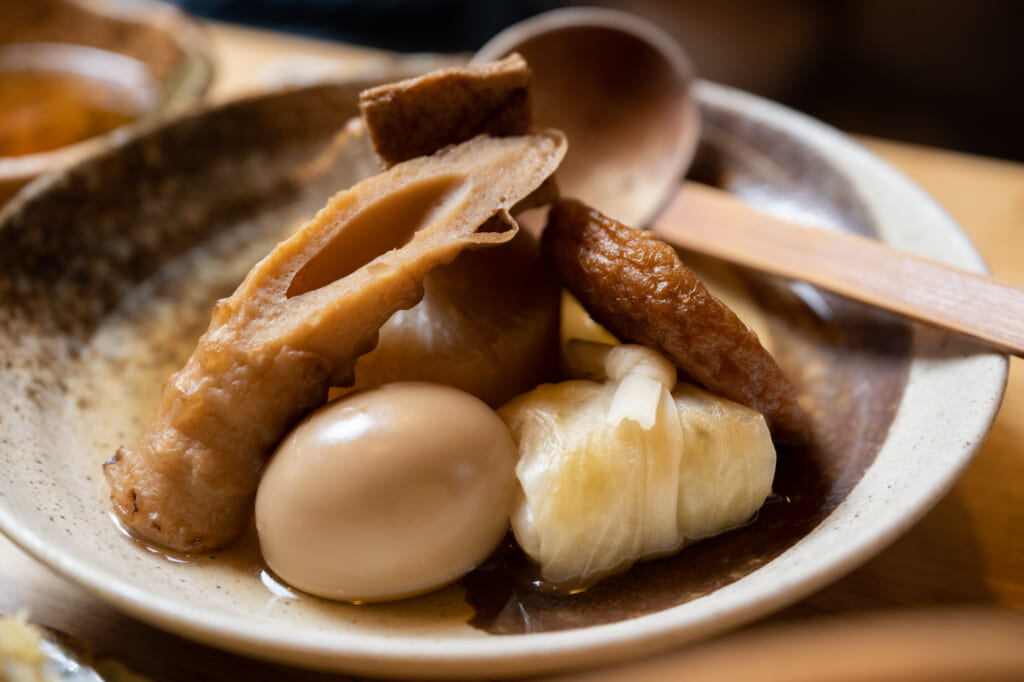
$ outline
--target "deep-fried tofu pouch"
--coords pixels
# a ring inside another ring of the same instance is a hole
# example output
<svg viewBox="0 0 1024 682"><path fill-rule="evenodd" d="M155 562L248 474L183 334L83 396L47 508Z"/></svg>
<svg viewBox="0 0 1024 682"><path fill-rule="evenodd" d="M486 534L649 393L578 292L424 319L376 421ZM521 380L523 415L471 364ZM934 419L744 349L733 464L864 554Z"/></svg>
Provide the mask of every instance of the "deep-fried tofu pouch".
<svg viewBox="0 0 1024 682"><path fill-rule="evenodd" d="M429 154L444 146L460 143L482 133L494 136L522 135L530 132L531 114L529 95L530 69L520 55L514 54L499 61L476 67L456 67L435 71L413 78L372 88L360 93L360 108L375 148L385 167L419 156Z"/></svg>

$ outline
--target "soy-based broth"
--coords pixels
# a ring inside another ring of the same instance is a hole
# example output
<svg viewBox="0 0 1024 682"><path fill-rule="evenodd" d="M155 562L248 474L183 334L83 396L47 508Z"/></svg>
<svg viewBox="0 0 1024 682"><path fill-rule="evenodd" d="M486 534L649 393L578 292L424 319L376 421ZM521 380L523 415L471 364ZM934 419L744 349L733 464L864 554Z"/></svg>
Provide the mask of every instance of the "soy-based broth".
<svg viewBox="0 0 1024 682"><path fill-rule="evenodd" d="M131 92L101 80L71 73L26 70L22 71L0 70L0 157L14 157L50 151L105 133L139 118L146 112L139 98Z"/></svg>

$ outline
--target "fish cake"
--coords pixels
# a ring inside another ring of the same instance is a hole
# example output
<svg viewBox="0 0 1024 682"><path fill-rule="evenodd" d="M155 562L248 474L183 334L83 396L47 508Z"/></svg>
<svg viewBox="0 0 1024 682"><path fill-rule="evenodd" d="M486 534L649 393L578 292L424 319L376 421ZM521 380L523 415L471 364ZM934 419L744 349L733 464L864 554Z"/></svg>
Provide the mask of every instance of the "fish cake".
<svg viewBox="0 0 1024 682"><path fill-rule="evenodd" d="M529 93L530 70L523 58L516 53L498 61L476 67L457 67L439 70L418 77L376 87L360 93L360 108L376 151L385 167L416 157L430 154L443 147L463 142L479 134L495 136L521 135L530 132L531 112Z"/></svg>
<svg viewBox="0 0 1024 682"><path fill-rule="evenodd" d="M553 204L542 240L543 248L566 287L579 299L594 319L622 341L642 344L663 353L685 374L714 393L764 413L774 437L787 442L802 443L807 437L806 416L797 402L795 389L769 352L761 344L755 332L707 290L694 273L684 265L675 250L652 234L621 224L576 200L561 200Z"/></svg>
<svg viewBox="0 0 1024 682"><path fill-rule="evenodd" d="M481 134L499 137L528 134L533 127L529 89L531 72L526 62L519 54L514 53L500 60L477 66L454 67L435 71L416 77L371 88L360 93L359 102L363 121L382 166L387 168L397 163L432 153L447 146L461 143ZM546 205L558 197L558 189L554 177L550 177L535 191L513 208L513 214L532 208Z"/></svg>

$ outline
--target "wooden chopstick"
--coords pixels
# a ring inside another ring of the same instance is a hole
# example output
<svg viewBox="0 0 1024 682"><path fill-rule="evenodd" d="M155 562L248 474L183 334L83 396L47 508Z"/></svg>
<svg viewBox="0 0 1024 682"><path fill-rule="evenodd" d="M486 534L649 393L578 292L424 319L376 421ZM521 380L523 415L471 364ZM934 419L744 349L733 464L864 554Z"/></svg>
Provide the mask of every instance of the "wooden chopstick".
<svg viewBox="0 0 1024 682"><path fill-rule="evenodd" d="M1024 358L1024 290L972 273L895 249L877 241L850 233L817 228L774 217L745 204L730 194L699 183L686 182L650 228L664 240L674 245L774 275L804 281L837 294L941 328L963 334L994 349Z"/></svg>

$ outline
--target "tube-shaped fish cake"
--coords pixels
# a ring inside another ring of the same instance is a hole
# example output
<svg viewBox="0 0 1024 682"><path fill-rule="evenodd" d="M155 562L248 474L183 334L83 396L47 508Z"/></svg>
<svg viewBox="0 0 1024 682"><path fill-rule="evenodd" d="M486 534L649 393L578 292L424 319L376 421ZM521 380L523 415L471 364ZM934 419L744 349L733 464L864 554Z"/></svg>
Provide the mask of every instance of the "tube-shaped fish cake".
<svg viewBox="0 0 1024 682"><path fill-rule="evenodd" d="M216 303L210 325L187 364L166 383L157 418L133 448L122 448L103 465L114 509L122 521L145 539L180 551L205 551L227 544L238 535L250 513L260 471L276 443L298 419L325 401L330 386L351 383L355 359L375 346L378 328L397 310L411 307L423 296L422 279L434 267L452 261L462 250L506 243L518 230L508 211L553 173L567 150L562 133L551 131L536 135L501 138L483 136L401 164L334 196L310 222L255 266L233 295Z"/></svg>

